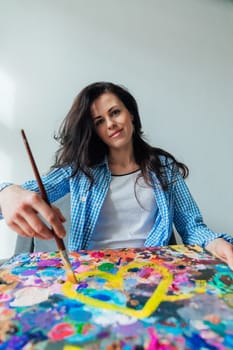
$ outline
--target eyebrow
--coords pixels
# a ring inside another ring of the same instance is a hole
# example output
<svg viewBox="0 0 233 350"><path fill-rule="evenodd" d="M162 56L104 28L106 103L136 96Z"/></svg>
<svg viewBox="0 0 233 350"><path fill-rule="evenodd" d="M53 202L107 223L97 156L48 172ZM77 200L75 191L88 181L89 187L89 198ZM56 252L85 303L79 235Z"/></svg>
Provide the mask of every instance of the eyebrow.
<svg viewBox="0 0 233 350"><path fill-rule="evenodd" d="M108 112L107 110L108 113L112 111L114 108L118 107L118 105L114 105L110 108L109 108ZM98 119L102 117L101 115L97 116L93 116L93 120L94 120Z"/></svg>

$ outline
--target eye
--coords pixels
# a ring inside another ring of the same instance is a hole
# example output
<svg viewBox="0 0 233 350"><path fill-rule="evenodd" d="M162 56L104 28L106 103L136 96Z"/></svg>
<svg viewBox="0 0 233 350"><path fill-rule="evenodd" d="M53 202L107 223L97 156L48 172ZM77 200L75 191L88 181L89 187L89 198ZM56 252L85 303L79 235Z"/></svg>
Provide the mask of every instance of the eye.
<svg viewBox="0 0 233 350"><path fill-rule="evenodd" d="M100 126L104 121L104 119L100 118L96 120L95 120L94 124L96 128L97 127Z"/></svg>
<svg viewBox="0 0 233 350"><path fill-rule="evenodd" d="M115 109L111 111L111 116L118 116L120 113L120 109Z"/></svg>

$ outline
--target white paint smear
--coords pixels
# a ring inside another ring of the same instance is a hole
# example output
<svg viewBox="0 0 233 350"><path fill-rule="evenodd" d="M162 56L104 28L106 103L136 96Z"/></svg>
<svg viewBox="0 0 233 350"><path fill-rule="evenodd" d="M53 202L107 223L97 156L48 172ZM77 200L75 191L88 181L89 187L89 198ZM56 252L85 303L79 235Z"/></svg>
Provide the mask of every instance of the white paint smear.
<svg viewBox="0 0 233 350"><path fill-rule="evenodd" d="M120 314L121 313L107 312L109 311L105 312L104 313L102 309L102 314L94 315L93 319L94 317L95 322L104 326L107 326L115 324L124 325L129 325L134 324L137 320L137 318L126 315Z"/></svg>
<svg viewBox="0 0 233 350"><path fill-rule="evenodd" d="M47 300L49 296L49 290L48 288L28 287L15 292L14 295L15 300L11 302L10 305L14 307L29 306L40 303Z"/></svg>

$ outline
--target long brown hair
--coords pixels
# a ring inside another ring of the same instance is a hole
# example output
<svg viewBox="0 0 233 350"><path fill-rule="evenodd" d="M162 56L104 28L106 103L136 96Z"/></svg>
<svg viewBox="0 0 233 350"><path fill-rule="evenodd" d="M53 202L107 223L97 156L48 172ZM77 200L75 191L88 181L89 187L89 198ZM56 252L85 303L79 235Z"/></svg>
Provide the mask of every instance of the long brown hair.
<svg viewBox="0 0 233 350"><path fill-rule="evenodd" d="M72 176L75 176L80 170L89 178L92 186L94 180L92 175L91 168L103 161L108 152L108 148L96 134L91 116L91 106L94 100L104 93L108 92L117 96L133 116L134 129L133 138L134 155L136 163L139 164L143 177L149 185L151 182L150 173L154 172L159 180L164 190L168 189L169 181L167 175L167 167L175 174L178 170L184 178L188 176L189 171L186 165L176 160L174 156L162 149L150 146L143 138L142 127L136 100L125 87L108 82L96 82L85 87L77 96L71 108L60 127L58 133L54 138L61 144L55 155L55 162L53 167L61 167L71 165L73 170Z"/></svg>

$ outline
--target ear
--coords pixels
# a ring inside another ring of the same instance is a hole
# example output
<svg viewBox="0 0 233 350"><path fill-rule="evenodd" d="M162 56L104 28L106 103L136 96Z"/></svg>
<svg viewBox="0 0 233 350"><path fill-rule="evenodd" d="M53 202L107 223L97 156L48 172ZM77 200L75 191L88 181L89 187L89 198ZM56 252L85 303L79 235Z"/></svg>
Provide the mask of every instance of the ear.
<svg viewBox="0 0 233 350"><path fill-rule="evenodd" d="M132 123L134 123L134 117L131 113L130 115Z"/></svg>

